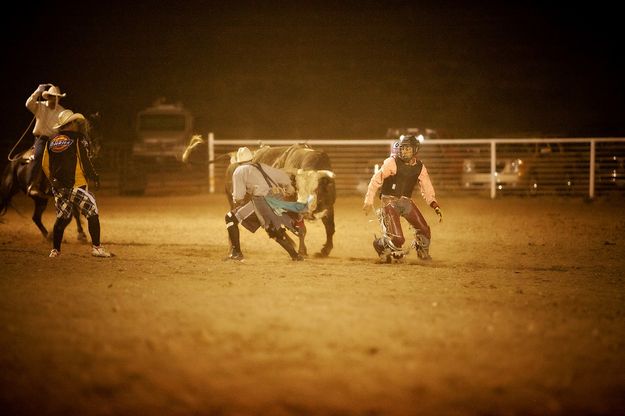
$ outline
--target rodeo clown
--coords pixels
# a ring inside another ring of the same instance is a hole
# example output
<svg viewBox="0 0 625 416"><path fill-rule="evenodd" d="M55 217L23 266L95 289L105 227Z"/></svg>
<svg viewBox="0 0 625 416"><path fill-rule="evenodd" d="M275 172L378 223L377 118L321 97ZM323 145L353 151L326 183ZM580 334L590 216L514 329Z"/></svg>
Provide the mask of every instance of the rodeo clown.
<svg viewBox="0 0 625 416"><path fill-rule="evenodd" d="M64 110L58 116L58 122L53 128L57 133L50 138L44 151L42 164L43 169L51 184L54 197L57 217L53 229L53 247L48 257L58 257L61 252L61 245L65 228L70 223L74 206L87 219L89 232L92 242L91 254L96 257L109 257L113 255L100 245L100 226L97 203L94 196L87 188L87 179L92 179L95 183L95 189L99 188L99 178L88 156L87 141L84 134L87 122L82 114Z"/></svg>
<svg viewBox="0 0 625 416"><path fill-rule="evenodd" d="M367 216L373 209L373 199L379 188L382 206L377 212L380 219L383 233L382 237L374 239L373 246L379 256L381 262L386 263L401 260L408 251L401 250L405 240L401 226L400 217L404 217L411 226L414 232L414 240L411 245L416 249L418 257L424 260L430 260L429 250L431 235L430 228L419 210L411 198L414 187L418 183L422 196L439 217L439 222L442 221L442 212L435 198L435 193L426 168L417 156L420 144L416 137L411 135L402 135L399 140L397 152L386 159L380 169L375 172L369 183L363 206L363 210Z"/></svg>

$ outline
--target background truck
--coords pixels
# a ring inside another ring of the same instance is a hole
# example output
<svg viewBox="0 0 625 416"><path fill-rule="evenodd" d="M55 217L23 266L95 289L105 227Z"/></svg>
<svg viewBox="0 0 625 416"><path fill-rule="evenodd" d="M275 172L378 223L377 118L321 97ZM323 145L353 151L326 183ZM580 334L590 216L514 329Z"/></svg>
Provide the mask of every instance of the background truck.
<svg viewBox="0 0 625 416"><path fill-rule="evenodd" d="M171 172L181 168L181 156L193 133L193 115L180 104L167 104L160 98L151 106L137 113L135 128L135 137L130 154L120 176L120 194L143 194L150 180L151 174L156 172L161 178Z"/></svg>

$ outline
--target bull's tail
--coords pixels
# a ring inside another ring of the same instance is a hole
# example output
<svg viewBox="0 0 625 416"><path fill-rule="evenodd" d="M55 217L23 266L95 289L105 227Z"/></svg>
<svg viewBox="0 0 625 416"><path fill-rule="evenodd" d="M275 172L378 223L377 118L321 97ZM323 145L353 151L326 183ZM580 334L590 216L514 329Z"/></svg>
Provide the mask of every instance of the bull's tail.
<svg viewBox="0 0 625 416"><path fill-rule="evenodd" d="M199 165L204 166L216 163L217 162L226 159L231 159L231 155L230 153L227 153L219 155L218 156L211 160L205 161L201 161L197 162L188 160L184 163L191 165Z"/></svg>
<svg viewBox="0 0 625 416"><path fill-rule="evenodd" d="M197 149L201 146L207 146L206 140L205 142L200 135L194 135L191 140L189 144L185 149L181 158L182 162L187 164L194 165L208 165L213 164L217 162L226 158L231 158L231 153L222 154L211 160L204 161L202 160L198 161L192 160L191 155L200 150Z"/></svg>

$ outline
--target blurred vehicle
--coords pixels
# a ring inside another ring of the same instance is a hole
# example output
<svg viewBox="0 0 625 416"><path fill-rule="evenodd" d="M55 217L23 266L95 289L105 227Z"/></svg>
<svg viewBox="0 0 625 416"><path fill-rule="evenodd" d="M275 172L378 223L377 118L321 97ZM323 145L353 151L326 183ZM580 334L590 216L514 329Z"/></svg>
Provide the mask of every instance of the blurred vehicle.
<svg viewBox="0 0 625 416"><path fill-rule="evenodd" d="M182 154L193 134L193 118L190 112L180 104L166 104L163 99L158 99L149 107L138 112L136 118L136 135L130 155L121 167L119 185L121 195L143 195L150 182L150 174L156 171L161 179L164 174L185 168L181 161Z"/></svg>
<svg viewBox="0 0 625 416"><path fill-rule="evenodd" d="M519 151L511 151L510 146L503 145L499 145L497 151L497 156L494 175L496 188L500 191L521 188L521 182L523 171L523 160ZM491 168L490 149L483 150L479 148L469 150L472 156L464 158L462 167L461 182L464 188L488 188L491 184ZM518 152L518 156L514 155Z"/></svg>
<svg viewBox="0 0 625 416"><path fill-rule="evenodd" d="M584 192L588 186L588 169L589 163L588 144L573 144L541 142L539 143L501 143L496 145L495 182L498 191L532 195L544 193L571 194ZM484 146L473 149L474 153L469 157L464 157L461 184L466 188L477 187L490 187L491 180L490 165L490 148Z"/></svg>
<svg viewBox="0 0 625 416"><path fill-rule="evenodd" d="M625 143L621 142L602 142L596 144L596 189L601 190L625 189Z"/></svg>
<svg viewBox="0 0 625 416"><path fill-rule="evenodd" d="M157 162L169 160L179 160L193 133L193 116L180 104L168 104L157 102L152 106L137 113L136 132L136 138L133 148L133 156L144 161Z"/></svg>

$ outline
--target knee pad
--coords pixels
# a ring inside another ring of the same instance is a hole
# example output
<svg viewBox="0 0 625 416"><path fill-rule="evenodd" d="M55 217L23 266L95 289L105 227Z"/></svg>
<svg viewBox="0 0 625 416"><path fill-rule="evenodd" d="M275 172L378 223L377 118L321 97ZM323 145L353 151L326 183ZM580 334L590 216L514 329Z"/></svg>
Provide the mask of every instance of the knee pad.
<svg viewBox="0 0 625 416"><path fill-rule="evenodd" d="M238 225L238 221L236 217L232 212L228 212L225 216L226 229L234 225Z"/></svg>

